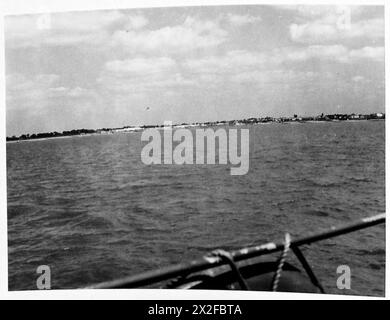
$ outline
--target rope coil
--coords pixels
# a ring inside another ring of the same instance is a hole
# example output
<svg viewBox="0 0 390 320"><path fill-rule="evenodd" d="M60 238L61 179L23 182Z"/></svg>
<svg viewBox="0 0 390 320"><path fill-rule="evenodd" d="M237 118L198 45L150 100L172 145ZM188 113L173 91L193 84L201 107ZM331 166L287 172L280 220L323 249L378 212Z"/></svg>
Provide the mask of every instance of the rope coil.
<svg viewBox="0 0 390 320"><path fill-rule="evenodd" d="M284 264L287 257L288 252L290 248L291 242L291 238L289 233L286 233L285 235L285 239L284 248L280 258L279 261L278 267L275 273L272 284L272 291L277 291L277 290L279 283L280 278L282 273Z"/></svg>

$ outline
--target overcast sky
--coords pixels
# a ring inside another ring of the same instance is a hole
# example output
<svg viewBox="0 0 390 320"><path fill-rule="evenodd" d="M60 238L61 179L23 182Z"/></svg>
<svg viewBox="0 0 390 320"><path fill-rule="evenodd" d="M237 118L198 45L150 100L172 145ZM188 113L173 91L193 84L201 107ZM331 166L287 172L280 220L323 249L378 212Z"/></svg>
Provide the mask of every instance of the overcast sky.
<svg viewBox="0 0 390 320"><path fill-rule="evenodd" d="M77 12L40 15L8 16L5 20L6 58L6 111L7 135L38 132L57 131L79 128L121 127L125 125L156 124L169 120L175 123L266 116L316 115L322 113L367 113L384 111L384 13L382 7L270 6L219 6L213 7L196 7Z"/></svg>

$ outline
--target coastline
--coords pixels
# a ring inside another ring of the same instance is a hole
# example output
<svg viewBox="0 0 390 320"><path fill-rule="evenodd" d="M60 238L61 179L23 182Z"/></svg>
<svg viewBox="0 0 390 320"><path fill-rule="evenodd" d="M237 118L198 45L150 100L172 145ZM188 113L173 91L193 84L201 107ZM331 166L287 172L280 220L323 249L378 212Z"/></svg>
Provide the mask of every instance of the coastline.
<svg viewBox="0 0 390 320"><path fill-rule="evenodd" d="M172 125L172 129L191 128L207 128L226 125L229 126L261 125L274 124L293 124L316 123L341 123L346 122L351 123L356 123L364 121L383 121L386 119L360 119L362 120L355 119L347 120L329 120L325 121L311 120L283 121L274 121L260 122L248 123L238 122L233 124L229 123L223 123L219 122L204 124L206 123L202 123L197 125L192 124L184 125L182 124ZM103 135L124 134L141 132L147 129L154 128L158 130L163 130L165 126L149 126L146 128L138 127L134 130L128 130L128 128L120 129L115 129L108 131L90 133L84 134L80 134L61 136L48 137L42 138L35 138L21 139L6 141L6 143L16 143L34 141L43 141L55 139L63 139L77 137L98 136Z"/></svg>

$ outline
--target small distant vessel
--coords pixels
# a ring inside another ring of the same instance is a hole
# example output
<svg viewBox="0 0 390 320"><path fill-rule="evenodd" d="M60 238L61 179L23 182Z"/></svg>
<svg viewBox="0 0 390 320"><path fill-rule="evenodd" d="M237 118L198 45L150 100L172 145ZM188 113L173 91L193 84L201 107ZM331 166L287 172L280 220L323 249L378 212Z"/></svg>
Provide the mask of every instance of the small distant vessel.
<svg viewBox="0 0 390 320"><path fill-rule="evenodd" d="M257 246L245 248L230 252L219 250L214 251L201 259L125 278L101 283L88 287L96 289L121 288L163 288L186 289L207 289L240 290L292 292L325 293L324 289L301 250L300 246L332 238L376 225L385 223L385 213L361 219L351 224L336 227L293 240L286 234L285 240L279 243L272 242ZM300 267L294 266L286 261L287 256L290 251L294 254L300 263ZM264 257L277 252L281 252L279 258L265 261Z"/></svg>

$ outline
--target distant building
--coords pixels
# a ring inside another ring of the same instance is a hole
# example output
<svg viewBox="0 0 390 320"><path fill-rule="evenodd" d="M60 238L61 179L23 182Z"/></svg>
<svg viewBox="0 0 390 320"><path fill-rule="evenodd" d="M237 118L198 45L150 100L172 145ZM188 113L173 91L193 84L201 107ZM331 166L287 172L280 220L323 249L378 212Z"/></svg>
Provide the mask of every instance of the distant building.
<svg viewBox="0 0 390 320"><path fill-rule="evenodd" d="M349 115L348 119L353 120L359 120L360 119L360 115L352 114L350 115Z"/></svg>

